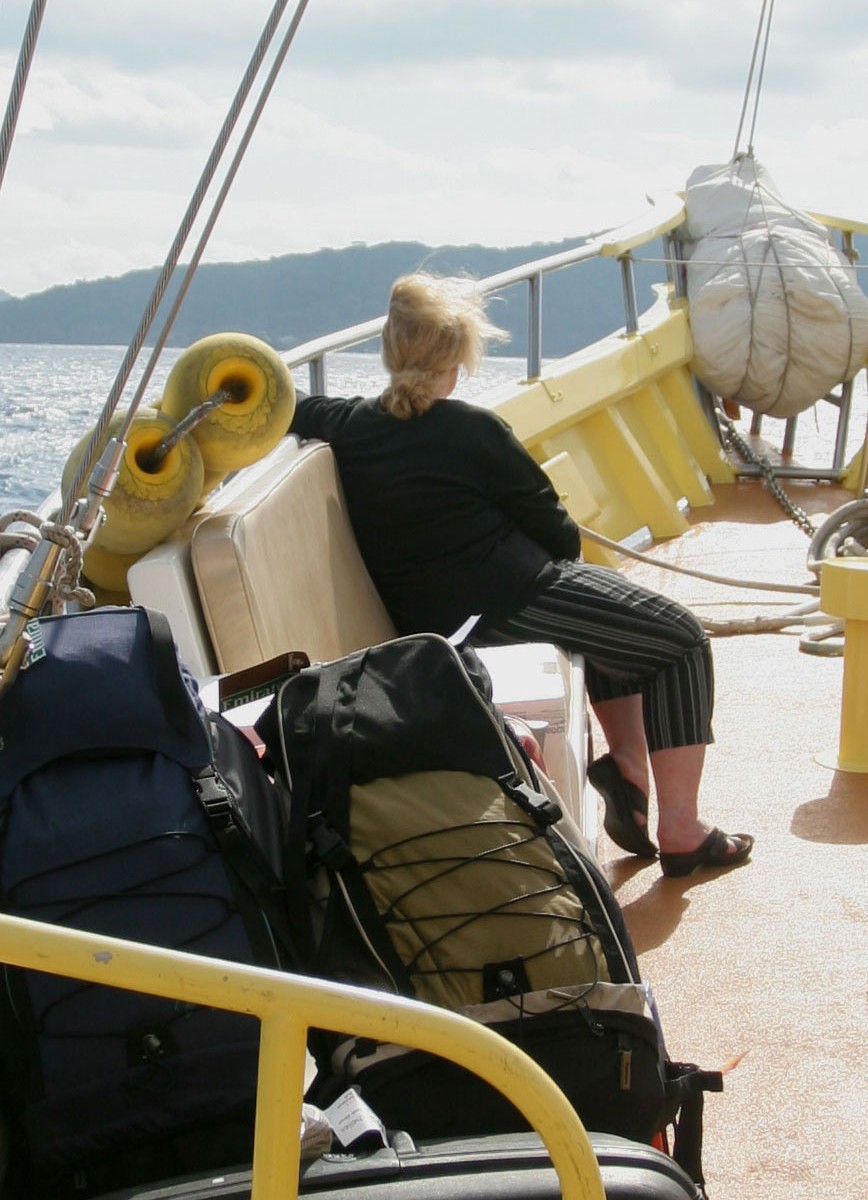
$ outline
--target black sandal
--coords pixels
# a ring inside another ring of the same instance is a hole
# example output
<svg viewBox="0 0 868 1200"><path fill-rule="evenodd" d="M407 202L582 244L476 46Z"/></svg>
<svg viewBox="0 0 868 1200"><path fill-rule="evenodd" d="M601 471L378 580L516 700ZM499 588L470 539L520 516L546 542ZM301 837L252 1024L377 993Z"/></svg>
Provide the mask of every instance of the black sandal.
<svg viewBox="0 0 868 1200"><path fill-rule="evenodd" d="M746 834L728 834L716 827L694 851L678 853L661 853L660 860L663 876L686 876L701 867L732 867L740 865L748 859L754 844L753 836ZM729 839L737 843L737 850L731 851L729 847Z"/></svg>
<svg viewBox="0 0 868 1200"><path fill-rule="evenodd" d="M648 836L646 830L635 820L635 813L648 817L648 798L637 786L624 779L615 760L609 753L590 764L587 771L588 779L604 800L605 807L604 828L609 837L623 850L643 858L656 858L657 848Z"/></svg>

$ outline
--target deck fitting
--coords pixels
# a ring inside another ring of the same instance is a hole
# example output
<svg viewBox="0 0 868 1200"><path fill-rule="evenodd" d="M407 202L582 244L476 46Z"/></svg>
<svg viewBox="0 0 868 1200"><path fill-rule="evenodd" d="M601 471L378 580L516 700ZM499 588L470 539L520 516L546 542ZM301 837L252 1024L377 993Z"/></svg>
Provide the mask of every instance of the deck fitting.
<svg viewBox="0 0 868 1200"><path fill-rule="evenodd" d="M868 773L868 742L864 733L868 727L868 559L857 557L837 557L824 560L822 567L820 600L823 611L844 618L844 669L841 706L839 746L836 770Z"/></svg>

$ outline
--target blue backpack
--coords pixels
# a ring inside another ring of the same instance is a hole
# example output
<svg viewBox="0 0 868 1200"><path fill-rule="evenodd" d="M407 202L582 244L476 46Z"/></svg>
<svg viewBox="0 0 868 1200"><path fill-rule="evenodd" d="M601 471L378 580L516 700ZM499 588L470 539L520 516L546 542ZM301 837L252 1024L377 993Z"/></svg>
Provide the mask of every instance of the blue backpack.
<svg viewBox="0 0 868 1200"><path fill-rule="evenodd" d="M26 666L0 697L0 903L6 913L212 956L285 969L296 963L283 892L286 807L244 735L215 713L207 713L177 656L166 617L141 608L106 608L32 622L32 648ZM260 1024L253 1018L0 965L5 977L0 1004L0 1063L4 1114L13 1134L13 1178L27 1197L84 1196L179 1172L250 1158Z"/></svg>

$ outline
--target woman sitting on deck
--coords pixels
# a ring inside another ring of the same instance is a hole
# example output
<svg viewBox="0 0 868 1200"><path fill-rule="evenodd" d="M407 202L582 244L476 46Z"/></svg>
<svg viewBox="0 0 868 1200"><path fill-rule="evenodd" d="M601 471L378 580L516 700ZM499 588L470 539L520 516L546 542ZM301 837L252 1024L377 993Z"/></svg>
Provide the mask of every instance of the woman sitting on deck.
<svg viewBox="0 0 868 1200"><path fill-rule="evenodd" d="M650 859L658 852L648 832L649 760L656 787L660 862L664 875L684 875L701 866L735 866L749 858L754 839L747 834L727 835L698 816L698 794L707 743L712 741L713 667L709 640L695 616L681 605L627 581L617 570L580 561L580 533L540 467L497 414L472 404L450 401L462 366L470 375L478 366L486 339L506 336L487 320L481 298L470 281L414 274L395 281L381 343L391 382L379 399L339 399L316 396L298 400L291 432L331 443L361 554L399 633L435 632L448 636L478 614L471 641L477 646L546 640L585 658L587 691L610 751L589 767L589 778L604 799L606 833L624 850Z"/></svg>

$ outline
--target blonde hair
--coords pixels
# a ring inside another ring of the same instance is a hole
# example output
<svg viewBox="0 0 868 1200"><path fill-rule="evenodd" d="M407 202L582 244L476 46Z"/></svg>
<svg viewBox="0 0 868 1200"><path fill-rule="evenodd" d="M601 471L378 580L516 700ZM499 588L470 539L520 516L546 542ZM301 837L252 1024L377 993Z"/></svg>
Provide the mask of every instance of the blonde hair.
<svg viewBox="0 0 868 1200"><path fill-rule="evenodd" d="M435 394L434 381L444 373L462 367L470 375L478 368L487 340L507 340L508 334L487 319L482 295L473 279L458 277L439 277L421 272L399 278L392 286L388 313L382 334L382 358L392 380L381 397L381 403L395 417L406 418L426 412L439 397Z"/></svg>

